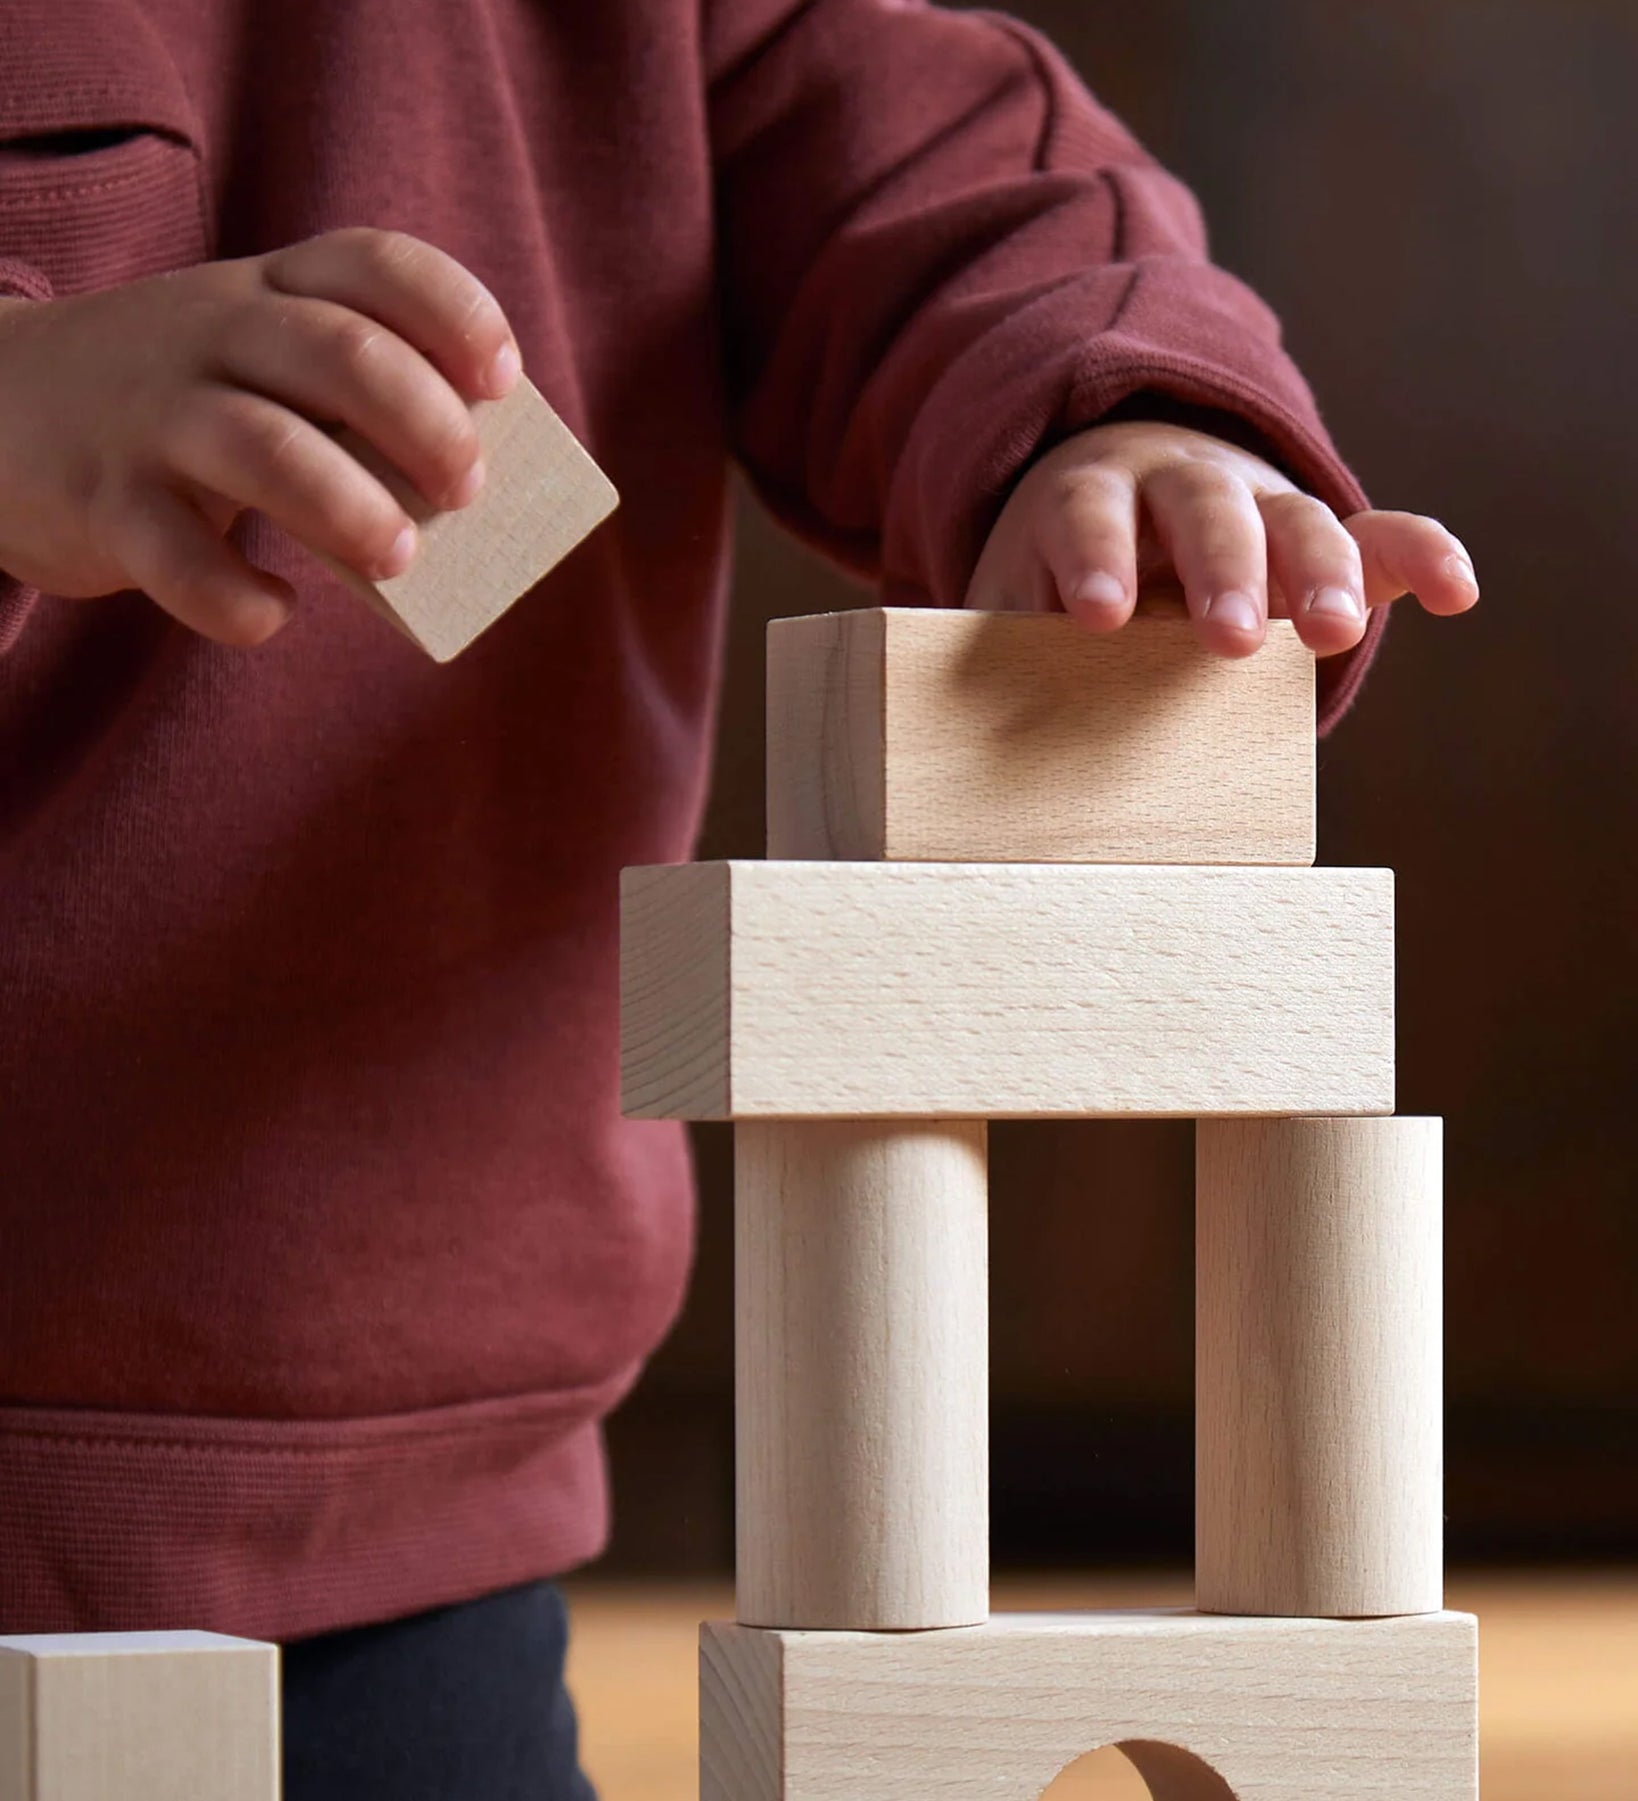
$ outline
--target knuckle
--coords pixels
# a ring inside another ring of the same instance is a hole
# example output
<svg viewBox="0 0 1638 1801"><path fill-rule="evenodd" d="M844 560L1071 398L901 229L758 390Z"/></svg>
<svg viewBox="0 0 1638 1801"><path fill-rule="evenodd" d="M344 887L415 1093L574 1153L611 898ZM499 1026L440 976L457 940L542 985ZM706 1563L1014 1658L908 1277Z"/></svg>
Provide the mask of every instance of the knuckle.
<svg viewBox="0 0 1638 1801"><path fill-rule="evenodd" d="M174 610L213 641L235 649L253 649L270 637L279 623L261 610L247 605L229 583L209 575L190 570L167 583L164 596Z"/></svg>
<svg viewBox="0 0 1638 1801"><path fill-rule="evenodd" d="M366 489L350 486L329 490L319 504L326 539L343 559L367 567L377 563L391 549L404 523L398 508L384 494L378 499Z"/></svg>
<svg viewBox="0 0 1638 1801"><path fill-rule="evenodd" d="M1297 526L1321 527L1337 523L1332 510L1316 496L1295 491L1266 495L1260 502L1265 516L1286 520Z"/></svg>
<svg viewBox="0 0 1638 1801"><path fill-rule="evenodd" d="M329 351L339 374L355 381L367 377L379 363L386 348L386 332L379 324L360 314L347 314L331 324L327 334Z"/></svg>
<svg viewBox="0 0 1638 1801"><path fill-rule="evenodd" d="M211 620L214 629L217 618L224 610L224 597L219 582L178 542L168 541L156 550L155 586L163 590L163 596L188 618L197 621Z"/></svg>
<svg viewBox="0 0 1638 1801"><path fill-rule="evenodd" d="M1164 473L1165 484L1181 506L1200 513L1222 513L1235 508L1240 485L1228 471L1207 461L1189 461L1175 466Z"/></svg>
<svg viewBox="0 0 1638 1801"><path fill-rule="evenodd" d="M413 272L422 263L426 247L417 239L401 231L358 227L359 234L351 251L369 272L389 280L400 279Z"/></svg>
<svg viewBox="0 0 1638 1801"><path fill-rule="evenodd" d="M229 446L240 454L263 466L276 478L287 475L296 461L303 428L295 418L276 409L256 405L232 403L224 407L222 428Z"/></svg>
<svg viewBox="0 0 1638 1801"><path fill-rule="evenodd" d="M1107 464L1092 464L1058 470L1053 475L1047 497L1052 504L1063 509L1083 512L1109 509L1130 502L1131 491L1129 479L1118 469Z"/></svg>
<svg viewBox="0 0 1638 1801"><path fill-rule="evenodd" d="M456 329L462 340L480 349L498 349L508 334L508 328L498 303L482 284L469 277L461 283L461 294L456 306Z"/></svg>
<svg viewBox="0 0 1638 1801"><path fill-rule="evenodd" d="M476 430L470 418L464 412L449 421L437 436L435 453L438 466L452 481L463 477L479 456L480 448Z"/></svg>
<svg viewBox="0 0 1638 1801"><path fill-rule="evenodd" d="M282 491L299 482L305 462L304 445L309 428L299 418L252 395L230 392L213 398L206 408L206 420L199 437L208 457L251 473L258 485Z"/></svg>
<svg viewBox="0 0 1638 1801"><path fill-rule="evenodd" d="M231 389L197 390L183 397L178 403L177 420L180 429L189 436L197 436L213 448L225 451L243 447L250 441L256 411L246 395Z"/></svg>

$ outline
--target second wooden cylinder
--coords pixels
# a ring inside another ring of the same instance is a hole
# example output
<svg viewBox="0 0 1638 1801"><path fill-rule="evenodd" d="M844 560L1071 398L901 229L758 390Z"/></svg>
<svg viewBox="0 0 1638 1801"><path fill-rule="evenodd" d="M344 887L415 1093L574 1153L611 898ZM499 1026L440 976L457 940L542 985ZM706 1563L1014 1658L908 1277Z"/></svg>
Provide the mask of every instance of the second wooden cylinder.
<svg viewBox="0 0 1638 1801"><path fill-rule="evenodd" d="M1238 1614L1346 1617L1426 1613L1442 1606L1441 1120L1421 1118L1201 1120L1197 1129L1197 1603L1202 1610Z"/></svg>
<svg viewBox="0 0 1638 1801"><path fill-rule="evenodd" d="M978 1623L988 1615L987 1184L985 1128L981 1122L741 1121L736 1127L737 1614L742 1623L771 1627L868 1630L937 1628Z"/></svg>

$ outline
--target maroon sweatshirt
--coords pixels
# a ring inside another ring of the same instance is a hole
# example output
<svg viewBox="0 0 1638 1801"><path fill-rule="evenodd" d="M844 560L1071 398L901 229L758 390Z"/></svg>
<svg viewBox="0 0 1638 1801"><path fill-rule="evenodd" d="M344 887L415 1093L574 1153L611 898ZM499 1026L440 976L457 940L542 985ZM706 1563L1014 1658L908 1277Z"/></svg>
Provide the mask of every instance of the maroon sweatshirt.
<svg viewBox="0 0 1638 1801"><path fill-rule="evenodd" d="M564 1569L598 1551L606 1514L599 1427L675 1314L689 1261L690 1184L681 1129L618 1118L616 882L621 865L687 859L704 797L723 617L728 471L736 458L784 520L904 603L955 604L1009 484L1039 448L1143 395L1228 415L1300 480L1345 512L1362 504L1260 302L1207 261L1195 207L1034 35L1005 19L874 0L9 0L0 34L0 292L40 300L361 223L418 233L473 268L509 311L530 372L620 487L620 514L455 664L438 668L377 621L297 548L252 525L249 550L299 586L295 623L253 654L204 643L134 593L79 605L0 586L0 1632L193 1626L281 1638L416 1610ZM1325 716L1343 707L1365 658L1323 667Z"/></svg>

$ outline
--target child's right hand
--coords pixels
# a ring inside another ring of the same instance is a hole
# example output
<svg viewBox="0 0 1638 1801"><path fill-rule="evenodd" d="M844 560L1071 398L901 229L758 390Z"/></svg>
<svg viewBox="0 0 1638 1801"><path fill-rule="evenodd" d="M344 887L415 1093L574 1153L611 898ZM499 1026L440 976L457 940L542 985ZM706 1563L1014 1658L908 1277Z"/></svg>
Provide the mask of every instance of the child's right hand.
<svg viewBox="0 0 1638 1801"><path fill-rule="evenodd" d="M78 599L141 588L178 620L222 644L257 645L286 622L294 598L288 583L251 565L224 536L239 511L256 507L304 544L374 580L401 573L415 553L415 526L388 490L322 427L344 424L402 470L435 508L459 507L475 495L484 477L467 401L500 397L514 385L521 362L502 309L477 279L444 253L404 234L348 228L270 254L191 268L100 292L51 301L0 301L0 571L55 594Z"/></svg>

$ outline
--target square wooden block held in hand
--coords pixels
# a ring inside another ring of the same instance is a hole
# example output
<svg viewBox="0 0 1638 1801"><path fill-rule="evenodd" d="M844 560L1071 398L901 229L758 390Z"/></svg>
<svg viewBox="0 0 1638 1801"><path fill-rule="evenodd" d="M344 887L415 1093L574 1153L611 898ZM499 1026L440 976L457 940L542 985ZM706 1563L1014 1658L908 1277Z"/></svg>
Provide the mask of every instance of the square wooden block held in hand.
<svg viewBox="0 0 1638 1801"><path fill-rule="evenodd" d="M619 504L615 488L548 403L525 377L499 401L480 401L472 407L487 470L485 486L468 506L453 512L435 512L404 476L349 432L340 435L345 447L388 486L419 527L419 548L412 566L398 577L373 583L336 564L330 566L367 604L437 661L450 661L575 548Z"/></svg>

